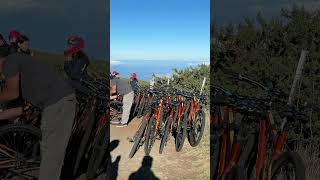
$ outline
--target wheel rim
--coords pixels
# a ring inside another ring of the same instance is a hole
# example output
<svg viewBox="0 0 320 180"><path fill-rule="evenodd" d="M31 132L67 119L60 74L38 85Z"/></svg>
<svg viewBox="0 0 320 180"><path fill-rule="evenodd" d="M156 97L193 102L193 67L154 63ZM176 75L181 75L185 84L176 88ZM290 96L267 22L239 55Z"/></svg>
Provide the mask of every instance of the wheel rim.
<svg viewBox="0 0 320 180"><path fill-rule="evenodd" d="M272 180L292 180L296 179L295 176L295 170L296 170L293 164L291 163L286 163L285 166L278 169L277 170L273 175L272 178Z"/></svg>
<svg viewBox="0 0 320 180"><path fill-rule="evenodd" d="M40 161L40 157L36 154L39 150L40 145L38 141L39 139L33 135L28 133L22 132L13 131L0 136L0 170L7 173L7 177L9 173L13 176L27 177L31 178L36 177L36 170L39 169Z"/></svg>
<svg viewBox="0 0 320 180"><path fill-rule="evenodd" d="M201 131L203 127L202 123L203 119L199 114L197 117L196 115L196 120L194 125L194 129L193 134L195 135L193 135L196 142L199 141L200 135L201 135Z"/></svg>
<svg viewBox="0 0 320 180"><path fill-rule="evenodd" d="M151 131L149 136L148 147L148 153L150 153L155 140L155 127L156 129L155 125L156 127L155 122L154 120L151 125Z"/></svg>

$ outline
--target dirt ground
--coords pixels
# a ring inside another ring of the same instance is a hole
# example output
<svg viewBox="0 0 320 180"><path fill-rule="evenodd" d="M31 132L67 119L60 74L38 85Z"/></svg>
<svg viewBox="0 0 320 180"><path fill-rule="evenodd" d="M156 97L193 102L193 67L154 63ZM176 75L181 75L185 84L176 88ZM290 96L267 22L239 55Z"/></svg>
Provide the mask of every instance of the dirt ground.
<svg viewBox="0 0 320 180"><path fill-rule="evenodd" d="M158 154L160 143L160 141L156 141L151 153L151 158L145 160L152 160L152 164L151 169L149 168L142 167L142 162L144 158L144 147L142 146L131 160L128 156L133 144L128 141L127 138L133 136L137 130L140 122L143 119L135 119L126 127L119 128L115 126L111 126L111 142L119 141L119 145L111 153L113 164L112 179L127 180L132 173L138 172L138 174L152 174L156 177L163 180L170 179L199 179L199 174L203 173L204 170L200 168L203 167L207 167L202 165L207 163L209 168L209 152L208 155L208 161L200 163L200 166L198 160L202 160L204 158L198 156L198 153L192 153L196 147L198 151L201 151L201 146L195 147L194 148L190 146L187 139L181 152L176 152L174 146L174 139L172 136L170 139L162 154Z"/></svg>

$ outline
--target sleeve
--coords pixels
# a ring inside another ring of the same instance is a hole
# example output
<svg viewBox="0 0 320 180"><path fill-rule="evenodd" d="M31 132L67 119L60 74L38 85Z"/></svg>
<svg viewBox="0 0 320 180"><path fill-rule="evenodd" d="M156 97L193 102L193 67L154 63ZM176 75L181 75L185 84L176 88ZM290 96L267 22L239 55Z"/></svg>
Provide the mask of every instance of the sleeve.
<svg viewBox="0 0 320 180"><path fill-rule="evenodd" d="M6 61L4 62L4 66L3 73L6 79L10 78L19 73L20 71L20 63L17 56L17 58L14 57L16 56L8 56Z"/></svg>
<svg viewBox="0 0 320 180"><path fill-rule="evenodd" d="M80 80L82 77L84 71L86 70L87 64L86 62L80 59L81 60L77 60L67 61L64 63L64 69L67 74L71 79L76 80Z"/></svg>

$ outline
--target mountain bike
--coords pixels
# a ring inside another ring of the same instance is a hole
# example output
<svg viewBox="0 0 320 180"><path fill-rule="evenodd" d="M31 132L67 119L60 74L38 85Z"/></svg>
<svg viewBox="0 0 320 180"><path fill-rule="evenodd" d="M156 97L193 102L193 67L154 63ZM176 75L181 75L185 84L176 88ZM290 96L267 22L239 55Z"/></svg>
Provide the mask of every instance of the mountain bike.
<svg viewBox="0 0 320 180"><path fill-rule="evenodd" d="M106 92L107 88L104 83L93 81L95 82L90 82L83 80L83 85L88 88L88 92L84 93L82 92L78 92L80 97L82 97L82 101L79 103L79 107L77 111L75 120L73 125L72 132L67 148L63 168L62 166L61 177L63 179L73 179L88 171L87 176L92 179L96 176L97 170L101 167L96 166L92 166L88 167L88 163L94 159L98 158L91 155L95 155L101 157L103 156L100 154L105 154L109 143L105 141L108 137L107 130L108 129L105 114L106 104L105 106L107 92ZM96 153L92 154L93 151L97 151L98 148L103 150L98 154ZM102 140L105 143L101 143ZM99 161L103 161L100 158Z"/></svg>
<svg viewBox="0 0 320 180"><path fill-rule="evenodd" d="M129 158L132 158L136 152L139 148L139 147L143 145L146 139L147 133L147 128L151 119L151 117L155 117L153 115L155 114L157 109L160 102L158 101L154 101L149 105L148 110L144 116L143 119L140 124L137 132L135 133L134 138L134 143L131 150L129 154Z"/></svg>
<svg viewBox="0 0 320 180"><path fill-rule="evenodd" d="M228 159L223 161L221 160L222 156L219 155L220 160L218 164L218 172L215 171L217 177L224 179L234 174L234 172L238 172L238 179L250 177L253 171L255 171L255 179L268 178L275 179L277 175L287 175L289 164L291 164L294 170L289 171L294 175L294 179L305 179L304 168L303 163L298 154L291 151L283 152L285 141L287 137L289 124L286 124L279 133L278 136L274 127L274 122L271 110L275 108L279 113L284 112L280 109L287 106L286 105L283 100L283 93L267 88L261 84L247 78L241 77L240 79L267 92L267 98L260 99L256 98L239 96L226 91L224 94L233 100L228 105L234 108L233 112L237 112L245 116L242 118L238 136L240 140L237 139L228 145L232 144L232 149L227 153L232 156ZM301 120L299 113L291 109L290 111L286 110L287 114L282 116L292 121ZM267 150L267 145L270 146L271 157L265 168ZM226 148L223 143L220 147L220 151ZM262 174L264 168L265 170L265 175ZM277 165L272 167L272 164L276 164ZM258 126L254 125L258 122ZM289 179L293 178L291 175Z"/></svg>

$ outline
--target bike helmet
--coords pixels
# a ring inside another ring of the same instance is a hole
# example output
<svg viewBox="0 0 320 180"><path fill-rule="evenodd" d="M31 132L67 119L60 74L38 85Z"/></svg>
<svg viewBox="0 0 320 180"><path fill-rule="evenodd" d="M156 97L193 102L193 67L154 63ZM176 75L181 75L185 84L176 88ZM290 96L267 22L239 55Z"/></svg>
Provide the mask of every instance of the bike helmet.
<svg viewBox="0 0 320 180"><path fill-rule="evenodd" d="M73 55L74 54L80 51L85 47L85 43L83 39L81 37L72 35L73 36L68 37L67 42L69 46L70 44L70 48L68 48L64 51L64 55L67 56Z"/></svg>
<svg viewBox="0 0 320 180"><path fill-rule="evenodd" d="M137 77L136 73L132 73L130 79L136 79Z"/></svg>
<svg viewBox="0 0 320 180"><path fill-rule="evenodd" d="M112 76L116 76L120 74L116 71L113 71L112 74Z"/></svg>
<svg viewBox="0 0 320 180"><path fill-rule="evenodd" d="M20 33L14 30L15 31L11 31L9 34L9 42L16 42L16 40L20 37Z"/></svg>

